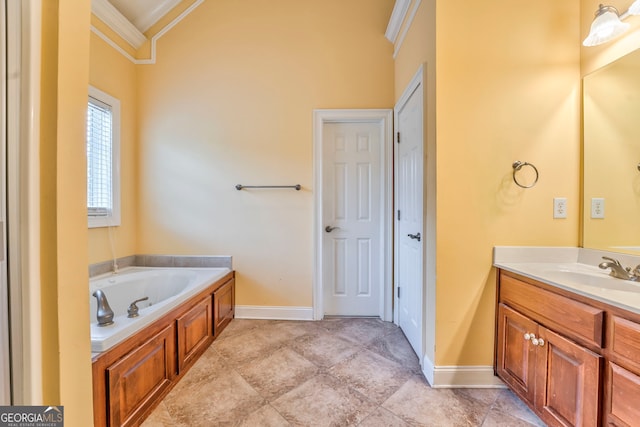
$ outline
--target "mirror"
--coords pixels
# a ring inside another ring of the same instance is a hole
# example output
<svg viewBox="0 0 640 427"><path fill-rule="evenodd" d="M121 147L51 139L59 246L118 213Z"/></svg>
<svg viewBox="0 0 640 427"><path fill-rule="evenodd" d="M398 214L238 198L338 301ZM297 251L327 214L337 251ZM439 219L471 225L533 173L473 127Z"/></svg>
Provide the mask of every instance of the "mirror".
<svg viewBox="0 0 640 427"><path fill-rule="evenodd" d="M584 150L583 203L583 247L635 254L640 254L640 50L629 54L586 76L583 81L583 132Z"/></svg>

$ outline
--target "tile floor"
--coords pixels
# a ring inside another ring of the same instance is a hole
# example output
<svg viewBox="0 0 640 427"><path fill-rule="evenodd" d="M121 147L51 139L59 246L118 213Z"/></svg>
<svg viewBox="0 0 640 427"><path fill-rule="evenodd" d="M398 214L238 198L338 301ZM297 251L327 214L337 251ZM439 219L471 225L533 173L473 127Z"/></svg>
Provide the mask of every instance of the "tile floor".
<svg viewBox="0 0 640 427"><path fill-rule="evenodd" d="M395 325L375 319L349 319L336 318L315 322L245 320L235 319L195 364L142 425L146 427L241 426L361 426L365 427L418 426L451 427L468 426L545 426L542 422L507 389L432 389L424 379L417 358L400 330Z"/></svg>

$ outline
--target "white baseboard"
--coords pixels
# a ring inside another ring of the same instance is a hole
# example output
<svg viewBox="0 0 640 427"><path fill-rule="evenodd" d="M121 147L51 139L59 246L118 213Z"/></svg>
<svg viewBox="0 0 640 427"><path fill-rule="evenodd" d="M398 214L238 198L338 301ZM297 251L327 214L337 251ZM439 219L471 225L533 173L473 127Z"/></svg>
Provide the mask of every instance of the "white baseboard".
<svg viewBox="0 0 640 427"><path fill-rule="evenodd" d="M434 388L506 388L504 384L494 373L493 366L435 366L429 358L425 357L423 361L423 372L430 385Z"/></svg>
<svg viewBox="0 0 640 427"><path fill-rule="evenodd" d="M257 319L280 320L313 320L313 307L307 307L275 306L258 306L236 305L235 310L235 318L242 319Z"/></svg>

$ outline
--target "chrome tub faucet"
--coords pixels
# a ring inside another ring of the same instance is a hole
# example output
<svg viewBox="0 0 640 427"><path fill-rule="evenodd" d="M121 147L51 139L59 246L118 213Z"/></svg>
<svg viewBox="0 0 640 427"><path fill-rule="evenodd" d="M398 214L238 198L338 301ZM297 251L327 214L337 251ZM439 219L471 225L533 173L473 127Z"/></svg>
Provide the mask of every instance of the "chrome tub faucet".
<svg viewBox="0 0 640 427"><path fill-rule="evenodd" d="M97 314L98 326L105 326L110 325L114 323L113 319L114 313L109 304L105 294L102 290L98 289L92 294L97 300Z"/></svg>

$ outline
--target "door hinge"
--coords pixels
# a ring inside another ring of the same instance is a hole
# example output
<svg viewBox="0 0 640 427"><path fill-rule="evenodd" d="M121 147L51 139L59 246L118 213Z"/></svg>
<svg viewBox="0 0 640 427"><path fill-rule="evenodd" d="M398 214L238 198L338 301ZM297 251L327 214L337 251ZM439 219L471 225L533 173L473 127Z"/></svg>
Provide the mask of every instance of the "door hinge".
<svg viewBox="0 0 640 427"><path fill-rule="evenodd" d="M397 298L400 298L400 287L397 287Z"/></svg>
<svg viewBox="0 0 640 427"><path fill-rule="evenodd" d="M396 133L397 137L397 143L400 143L400 132L398 132Z"/></svg>
<svg viewBox="0 0 640 427"><path fill-rule="evenodd" d="M401 219L401 212L399 209L397 212L397 220L400 221Z"/></svg>

